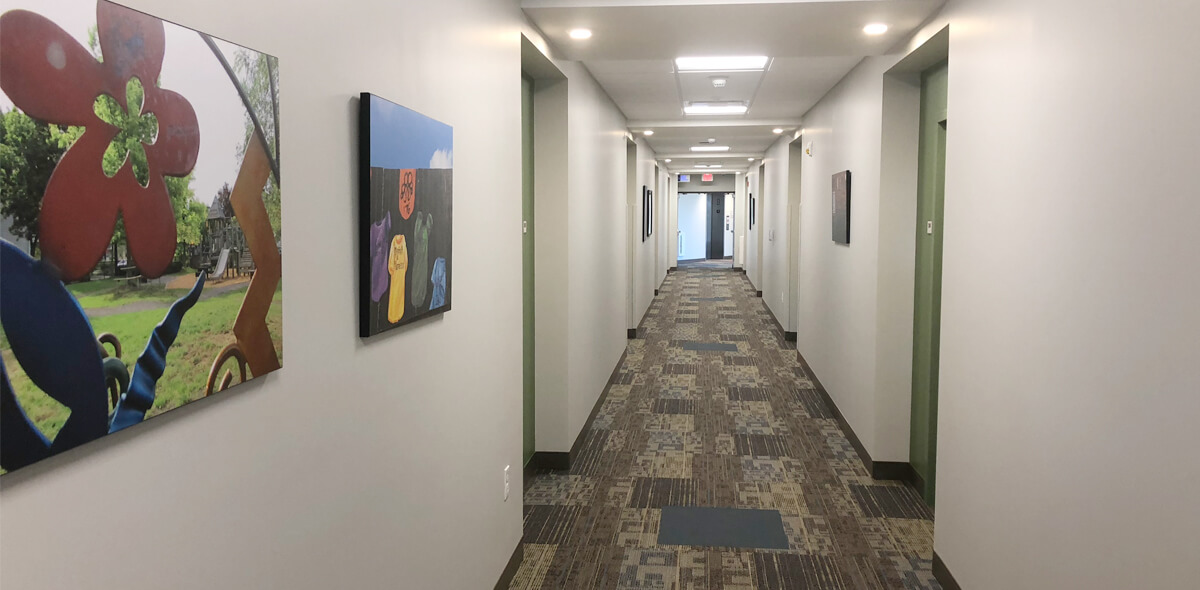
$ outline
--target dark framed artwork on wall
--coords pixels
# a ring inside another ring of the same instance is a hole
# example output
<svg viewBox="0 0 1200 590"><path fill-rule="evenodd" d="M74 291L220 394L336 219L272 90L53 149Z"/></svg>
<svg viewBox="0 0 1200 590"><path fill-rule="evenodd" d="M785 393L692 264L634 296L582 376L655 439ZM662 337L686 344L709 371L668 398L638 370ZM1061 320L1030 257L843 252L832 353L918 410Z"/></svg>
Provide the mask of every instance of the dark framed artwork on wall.
<svg viewBox="0 0 1200 590"><path fill-rule="evenodd" d="M367 337L428 317L445 313L451 309L452 281L452 222L453 132L452 127L370 93L360 95L360 137L359 266L360 336Z"/></svg>
<svg viewBox="0 0 1200 590"><path fill-rule="evenodd" d="M654 228L654 199L652 190L648 189L646 191L646 197L648 213L647 236L652 236Z"/></svg>
<svg viewBox="0 0 1200 590"><path fill-rule="evenodd" d="M850 241L850 234L851 176L850 170L833 174L832 181L833 211L832 224L833 242L848 245Z"/></svg>
<svg viewBox="0 0 1200 590"><path fill-rule="evenodd" d="M641 237L643 242L647 239L648 235L649 221L649 206L647 193L648 189L644 184L641 192L642 200L641 215L642 228Z"/></svg>
<svg viewBox="0 0 1200 590"><path fill-rule="evenodd" d="M752 229L756 224L756 202L755 198L751 192L749 202L750 215L749 216L749 227Z"/></svg>
<svg viewBox="0 0 1200 590"><path fill-rule="evenodd" d="M5 10L0 17L0 109L8 133L4 169L22 171L19 182L5 183L5 198L22 206L0 220L6 232L0 243L0 430L0 471L11 472L282 368L281 193L279 171L279 62L273 57L105 0L39 0L21 3L32 10ZM171 461L172 449L161 449L154 461ZM134 496L139 482L129 481Z"/></svg>

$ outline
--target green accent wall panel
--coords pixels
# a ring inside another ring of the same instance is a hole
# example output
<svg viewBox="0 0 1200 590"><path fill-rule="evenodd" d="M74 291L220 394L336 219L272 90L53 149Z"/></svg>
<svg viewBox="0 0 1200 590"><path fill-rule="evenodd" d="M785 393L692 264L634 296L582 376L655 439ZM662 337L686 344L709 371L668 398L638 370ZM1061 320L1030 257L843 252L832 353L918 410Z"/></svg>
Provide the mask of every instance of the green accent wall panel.
<svg viewBox="0 0 1200 590"><path fill-rule="evenodd" d="M522 217L524 224L522 245L523 325L523 464L528 464L535 450L535 409L534 386L535 373L534 346L534 185L533 80L522 76Z"/></svg>
<svg viewBox="0 0 1200 590"><path fill-rule="evenodd" d="M925 483L922 495L928 504L933 505L936 469L937 414L942 266L948 75L948 66L944 63L925 72L922 77L919 156L914 325L914 345L910 445L910 464Z"/></svg>

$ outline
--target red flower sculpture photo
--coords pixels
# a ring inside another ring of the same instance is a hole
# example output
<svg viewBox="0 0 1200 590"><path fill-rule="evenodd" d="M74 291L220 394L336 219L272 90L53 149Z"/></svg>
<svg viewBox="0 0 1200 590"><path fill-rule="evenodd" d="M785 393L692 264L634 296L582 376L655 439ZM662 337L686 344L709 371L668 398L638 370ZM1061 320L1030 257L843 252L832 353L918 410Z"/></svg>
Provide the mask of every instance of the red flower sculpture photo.
<svg viewBox="0 0 1200 590"><path fill-rule="evenodd" d="M163 275L173 258L177 244L174 214L163 176L185 177L195 166L199 149L199 127L194 109L183 96L156 86L166 48L163 21L113 3L101 0L97 4L98 37L104 62L97 61L82 45L52 21L32 12L14 9L0 18L0 86L18 108L31 117L50 123L86 127L83 134L62 157L45 190L39 221L43 258L57 268L65 282L86 277L103 256L111 240L119 213L124 218L129 252L142 275L151 278ZM153 144L144 145L150 180L144 188L138 181L128 160L111 179L104 173L101 162L106 149L121 130L99 118L93 107L97 97L107 94L127 109L126 84L137 77L144 87L143 112L156 116L159 130Z"/></svg>

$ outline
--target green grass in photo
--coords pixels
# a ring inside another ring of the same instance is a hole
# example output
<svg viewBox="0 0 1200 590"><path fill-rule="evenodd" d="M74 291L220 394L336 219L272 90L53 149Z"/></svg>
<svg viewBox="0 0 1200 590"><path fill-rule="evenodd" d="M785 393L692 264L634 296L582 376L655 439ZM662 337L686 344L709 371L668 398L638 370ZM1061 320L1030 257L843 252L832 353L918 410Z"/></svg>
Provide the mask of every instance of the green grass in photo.
<svg viewBox="0 0 1200 590"><path fill-rule="evenodd" d="M157 383L155 401L148 418L203 397L210 368L220 350L235 341L232 328L246 291L244 287L239 289L200 301L184 316L177 339L168 351L166 371ZM69 415L69 410L38 389L16 362L6 340L0 340L0 353L18 399L28 416L48 438L53 439ZM153 329L165 317L167 306L91 319L95 334L108 333L115 334L122 344L122 359L132 374L135 363L145 346ZM268 328L282 363L282 292L280 287L276 292L267 317ZM152 298L121 298L114 306ZM159 288L158 294L175 293Z"/></svg>

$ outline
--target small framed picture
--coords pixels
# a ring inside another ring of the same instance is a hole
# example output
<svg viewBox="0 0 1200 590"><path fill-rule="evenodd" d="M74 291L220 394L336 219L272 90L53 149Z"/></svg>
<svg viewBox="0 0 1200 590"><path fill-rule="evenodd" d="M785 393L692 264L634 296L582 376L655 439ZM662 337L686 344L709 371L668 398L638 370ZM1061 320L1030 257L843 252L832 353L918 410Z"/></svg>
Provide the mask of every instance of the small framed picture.
<svg viewBox="0 0 1200 590"><path fill-rule="evenodd" d="M841 244L850 245L850 214L851 192L851 172L847 170L833 175L832 180L833 210L833 242Z"/></svg>

